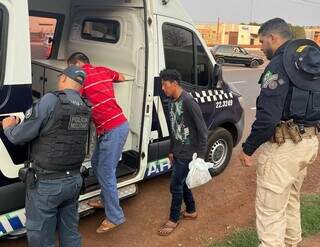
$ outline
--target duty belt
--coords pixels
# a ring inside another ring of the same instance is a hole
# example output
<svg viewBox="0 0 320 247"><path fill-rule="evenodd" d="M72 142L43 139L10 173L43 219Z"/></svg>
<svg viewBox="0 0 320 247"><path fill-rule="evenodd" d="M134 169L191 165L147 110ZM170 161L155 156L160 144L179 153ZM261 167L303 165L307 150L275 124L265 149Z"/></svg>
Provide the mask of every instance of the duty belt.
<svg viewBox="0 0 320 247"><path fill-rule="evenodd" d="M276 128L275 133L270 140L271 143L276 143L280 145L284 143L285 143L285 139L290 139L295 143L299 143L304 138L311 138L316 135L318 134L318 129L315 127L303 127L301 132L301 128L291 120L292 121L284 122L280 123Z"/></svg>
<svg viewBox="0 0 320 247"><path fill-rule="evenodd" d="M64 178L70 177L76 175L80 175L80 169L72 170L68 171L56 172L48 172L40 171L36 169L36 176L37 180L52 180Z"/></svg>

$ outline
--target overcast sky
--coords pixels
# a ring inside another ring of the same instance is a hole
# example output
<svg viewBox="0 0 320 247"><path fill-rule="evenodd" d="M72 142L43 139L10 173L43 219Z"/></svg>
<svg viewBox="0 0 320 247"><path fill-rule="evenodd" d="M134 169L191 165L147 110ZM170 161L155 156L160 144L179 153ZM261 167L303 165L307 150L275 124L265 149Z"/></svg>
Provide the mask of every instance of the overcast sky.
<svg viewBox="0 0 320 247"><path fill-rule="evenodd" d="M300 25L320 25L320 0L180 0L183 4L196 23L216 23L219 16L223 23L231 23L250 22L251 16L251 3L253 2L252 20L261 23L273 17L280 17L293 24Z"/></svg>

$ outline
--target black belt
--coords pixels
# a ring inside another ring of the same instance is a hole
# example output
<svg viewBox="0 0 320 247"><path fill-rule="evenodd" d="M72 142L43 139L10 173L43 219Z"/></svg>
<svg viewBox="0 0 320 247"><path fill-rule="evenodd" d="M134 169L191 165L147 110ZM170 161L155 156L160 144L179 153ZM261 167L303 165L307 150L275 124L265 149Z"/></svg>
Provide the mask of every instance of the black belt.
<svg viewBox="0 0 320 247"><path fill-rule="evenodd" d="M51 172L49 173L36 171L36 176L37 180L53 180L58 179L65 178L77 175L80 175L80 171L78 168L77 170L73 170L60 172Z"/></svg>

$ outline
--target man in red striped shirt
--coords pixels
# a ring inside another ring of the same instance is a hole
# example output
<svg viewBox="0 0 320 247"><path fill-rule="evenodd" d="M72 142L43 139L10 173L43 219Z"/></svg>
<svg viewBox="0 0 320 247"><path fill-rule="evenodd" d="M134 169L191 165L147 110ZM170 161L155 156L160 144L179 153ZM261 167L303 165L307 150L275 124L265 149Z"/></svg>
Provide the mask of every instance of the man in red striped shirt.
<svg viewBox="0 0 320 247"><path fill-rule="evenodd" d="M82 95L86 97L92 105L92 116L96 129L98 137L98 141L93 155L91 159L92 166L97 177L101 188L101 200L92 201L88 204L95 208L105 208L106 218L97 230L98 233L106 232L120 225L125 222L124 214L119 204L118 192L117 188L116 169L125 143L129 132L129 125L125 115L116 100L113 85L116 82L121 82L125 80L124 76L120 73L106 67L91 65L88 57L82 53L78 52L71 55L68 60L68 64L78 66L83 68L87 75L86 79L83 85Z"/></svg>

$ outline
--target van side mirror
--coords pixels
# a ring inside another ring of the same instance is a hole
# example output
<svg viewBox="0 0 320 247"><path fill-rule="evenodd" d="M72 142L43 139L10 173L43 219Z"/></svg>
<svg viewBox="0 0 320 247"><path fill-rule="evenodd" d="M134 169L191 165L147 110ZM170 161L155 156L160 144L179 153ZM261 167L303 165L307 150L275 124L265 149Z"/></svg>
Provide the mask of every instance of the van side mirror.
<svg viewBox="0 0 320 247"><path fill-rule="evenodd" d="M220 64L216 64L213 72L213 88L221 89L223 86L223 75L222 66Z"/></svg>

